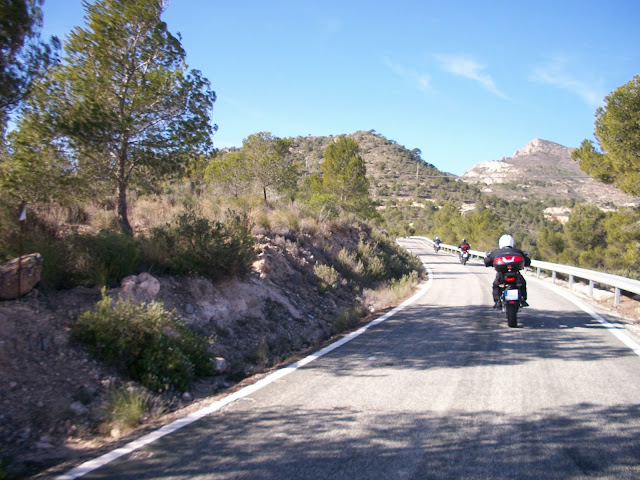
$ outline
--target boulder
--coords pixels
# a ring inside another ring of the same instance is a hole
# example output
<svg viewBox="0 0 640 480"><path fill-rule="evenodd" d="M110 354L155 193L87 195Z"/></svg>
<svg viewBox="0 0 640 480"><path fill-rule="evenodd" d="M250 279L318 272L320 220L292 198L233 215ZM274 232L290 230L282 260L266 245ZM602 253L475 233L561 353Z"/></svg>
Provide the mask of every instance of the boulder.
<svg viewBox="0 0 640 480"><path fill-rule="evenodd" d="M143 273L126 277L121 282L122 292L125 296L141 302L150 302L154 301L160 290L160 282L149 273L143 272Z"/></svg>
<svg viewBox="0 0 640 480"><path fill-rule="evenodd" d="M22 259L16 258L1 266L0 267L0 300L9 300L18 298L30 292L41 279L43 261L43 257L37 252L32 254L22 256ZM18 270L20 267L20 291L18 294Z"/></svg>

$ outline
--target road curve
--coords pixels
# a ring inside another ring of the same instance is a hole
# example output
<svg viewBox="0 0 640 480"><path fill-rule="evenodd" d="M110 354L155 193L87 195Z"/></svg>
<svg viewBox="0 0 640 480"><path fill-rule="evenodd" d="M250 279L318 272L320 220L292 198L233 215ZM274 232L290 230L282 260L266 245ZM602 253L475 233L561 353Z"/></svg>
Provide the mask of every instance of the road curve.
<svg viewBox="0 0 640 480"><path fill-rule="evenodd" d="M529 281L529 307L521 312L519 329L507 328L505 317L492 309L491 284L494 272L474 261L462 267L452 255L436 254L419 240L403 239L401 244L420 256L432 271L432 286L415 303L332 352L209 415L83 476L88 479L339 479L517 478L521 479L612 478L640 478L640 358L599 323L566 299L536 283Z"/></svg>

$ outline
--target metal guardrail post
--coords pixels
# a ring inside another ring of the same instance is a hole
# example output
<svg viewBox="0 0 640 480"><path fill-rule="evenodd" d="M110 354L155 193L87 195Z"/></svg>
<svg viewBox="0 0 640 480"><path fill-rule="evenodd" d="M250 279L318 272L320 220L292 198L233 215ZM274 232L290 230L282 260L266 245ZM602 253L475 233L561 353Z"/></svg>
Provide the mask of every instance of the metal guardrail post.
<svg viewBox="0 0 640 480"><path fill-rule="evenodd" d="M614 304L617 308L620 304L620 298L621 292L620 288L616 287L615 288L615 302Z"/></svg>
<svg viewBox="0 0 640 480"><path fill-rule="evenodd" d="M552 271L552 283L554 284L556 283L557 273L556 271Z"/></svg>
<svg viewBox="0 0 640 480"><path fill-rule="evenodd" d="M594 284L593 280L589 280L589 295L592 299L593 298L594 292Z"/></svg>

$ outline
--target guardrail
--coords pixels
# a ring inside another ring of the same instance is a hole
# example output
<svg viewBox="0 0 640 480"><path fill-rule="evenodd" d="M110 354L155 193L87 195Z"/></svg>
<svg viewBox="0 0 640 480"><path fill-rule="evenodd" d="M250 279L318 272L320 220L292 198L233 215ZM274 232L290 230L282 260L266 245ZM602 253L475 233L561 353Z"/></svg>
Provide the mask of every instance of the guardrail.
<svg viewBox="0 0 640 480"><path fill-rule="evenodd" d="M551 272L552 281L555 283L558 273L568 276L569 289L572 289L575 277L589 281L589 294L593 298L593 292L596 284L605 285L614 289L615 297L615 306L619 306L621 293L622 291L640 295L640 281L619 276L561 264L532 260L530 267L536 269L536 275L539 279L541 270L543 270ZM441 242L440 249L458 254L461 250L456 246L443 244ZM470 249L471 258L484 258L487 253ZM408 238L422 239L433 246L433 240L427 237L412 236Z"/></svg>

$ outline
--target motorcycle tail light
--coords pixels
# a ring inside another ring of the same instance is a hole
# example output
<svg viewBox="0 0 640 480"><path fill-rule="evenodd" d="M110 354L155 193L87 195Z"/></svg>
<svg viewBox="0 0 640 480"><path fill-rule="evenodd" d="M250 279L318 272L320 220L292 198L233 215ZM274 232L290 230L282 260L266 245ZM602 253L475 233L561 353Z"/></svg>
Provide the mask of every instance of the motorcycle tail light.
<svg viewBox="0 0 640 480"><path fill-rule="evenodd" d="M525 261L523 257L518 255L514 255L512 256L504 256L498 257L494 260L494 264L501 265L506 265Z"/></svg>

